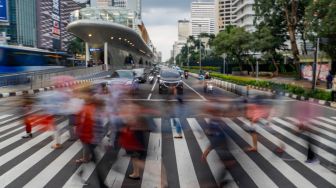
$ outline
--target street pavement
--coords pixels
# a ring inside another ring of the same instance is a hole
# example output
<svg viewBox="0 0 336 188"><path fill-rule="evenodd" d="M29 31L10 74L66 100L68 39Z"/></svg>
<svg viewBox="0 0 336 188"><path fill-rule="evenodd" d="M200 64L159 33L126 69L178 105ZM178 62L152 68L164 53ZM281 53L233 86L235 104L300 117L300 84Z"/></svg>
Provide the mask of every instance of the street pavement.
<svg viewBox="0 0 336 188"><path fill-rule="evenodd" d="M74 161L82 156L82 146L80 141L69 141L68 131L61 134L62 148L55 150L51 148L53 141L52 132L41 132L33 129L34 137L28 140L20 138L25 134L19 102L19 97L11 97L0 100L0 187L56 187L98 187L97 178L97 168L102 171L107 185L114 188L123 187L138 187L149 188L161 187L165 184L173 188L219 187L223 177L228 181L226 187L336 187L336 174L329 169L336 164L336 114L334 109L284 97L267 99L275 104L274 108L279 109L280 113L273 117L269 126L264 126L264 119L257 125L258 139L258 152L246 152L245 148L250 147L252 143L251 137L246 130L250 125L249 120L244 116L245 112L241 109L235 111L230 103L239 104L242 98L216 87L213 94L204 94L201 85L198 80L192 78L185 80L183 97L185 110L177 119L182 125L183 139L174 139L176 133L171 116L167 112L177 101L173 98L158 94L158 84L142 84L138 95L124 100L133 100L143 104L149 108L157 110L161 115L150 117L148 122L156 129L146 135L146 143L147 153L140 180L132 180L127 177L131 170L130 157L126 155L124 149L114 148L106 150L104 146L98 147L99 161L97 166L90 164L77 165ZM209 118L204 115L203 109L209 101L215 101L220 105L228 108L221 118L221 131L225 132L230 150L223 155L223 151L219 147L210 152L206 160L202 160L202 154L213 140L213 136L206 135L206 131L209 125ZM312 126L310 135L313 140L313 147L319 157L319 162L305 164L307 149L306 139L308 134L298 134L296 126L295 105L307 103L317 116L311 120ZM282 142L285 146L285 152L280 155L274 149ZM64 117L58 117L55 123L65 126L69 121ZM234 162L229 163L223 162L227 157ZM88 185L83 184L88 181Z"/></svg>

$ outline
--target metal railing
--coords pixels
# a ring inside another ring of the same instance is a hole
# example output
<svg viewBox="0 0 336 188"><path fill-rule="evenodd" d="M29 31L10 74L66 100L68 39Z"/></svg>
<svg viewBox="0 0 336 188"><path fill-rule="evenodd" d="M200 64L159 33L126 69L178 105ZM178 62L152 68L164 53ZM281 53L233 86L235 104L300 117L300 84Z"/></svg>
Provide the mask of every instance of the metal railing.
<svg viewBox="0 0 336 188"><path fill-rule="evenodd" d="M11 74L0 75L0 87L7 86L11 86L20 85L29 86L30 89L34 89L51 86L53 84L53 80L52 80L54 77L64 75L74 77L74 79L81 79L84 77L92 76L99 73L104 71L103 67L104 66L100 65L99 66L91 67L72 68L56 69L41 71L27 72L23 73Z"/></svg>

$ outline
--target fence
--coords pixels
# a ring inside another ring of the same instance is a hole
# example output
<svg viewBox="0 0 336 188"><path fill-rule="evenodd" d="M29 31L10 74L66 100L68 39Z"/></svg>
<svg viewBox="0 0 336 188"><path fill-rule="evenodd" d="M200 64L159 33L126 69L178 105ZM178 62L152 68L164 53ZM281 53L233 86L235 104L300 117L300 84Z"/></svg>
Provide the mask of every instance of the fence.
<svg viewBox="0 0 336 188"><path fill-rule="evenodd" d="M85 68L86 67L78 68L69 68L58 70L53 69L53 70L40 71L23 73L15 74L8 74L0 76L0 86L26 85L30 87L30 89L34 89L38 88L47 87L52 85L52 78L58 76L64 75L73 77L76 79L80 79L83 77L92 76L96 74L104 71L102 65L93 67Z"/></svg>

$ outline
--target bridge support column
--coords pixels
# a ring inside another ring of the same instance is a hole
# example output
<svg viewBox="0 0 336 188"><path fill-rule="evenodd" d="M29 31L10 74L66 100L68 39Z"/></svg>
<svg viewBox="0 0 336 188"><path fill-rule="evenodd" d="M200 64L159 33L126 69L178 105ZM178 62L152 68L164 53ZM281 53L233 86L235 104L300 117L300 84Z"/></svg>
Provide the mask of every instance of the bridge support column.
<svg viewBox="0 0 336 188"><path fill-rule="evenodd" d="M106 42L104 42L104 69L107 70L108 70L108 43Z"/></svg>
<svg viewBox="0 0 336 188"><path fill-rule="evenodd" d="M86 67L88 67L88 63L90 59L89 44L88 42L85 42L85 59Z"/></svg>

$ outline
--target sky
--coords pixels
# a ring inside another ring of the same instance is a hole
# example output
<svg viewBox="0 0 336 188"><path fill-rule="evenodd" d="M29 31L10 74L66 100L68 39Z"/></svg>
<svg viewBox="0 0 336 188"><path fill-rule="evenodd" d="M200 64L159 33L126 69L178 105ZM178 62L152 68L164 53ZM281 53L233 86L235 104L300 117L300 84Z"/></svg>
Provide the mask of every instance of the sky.
<svg viewBox="0 0 336 188"><path fill-rule="evenodd" d="M151 39L157 49L162 52L162 60L165 61L170 58L170 51L172 50L174 41L177 41L178 35L177 21L184 19L190 19L190 5L193 0L142 0L142 18Z"/></svg>
<svg viewBox="0 0 336 188"><path fill-rule="evenodd" d="M149 34L150 38L154 44L158 51L161 51L163 56L162 60L165 61L170 58L170 51L172 50L174 41L177 41L178 36L178 32L177 21L184 19L190 19L190 10L191 2L196 0L142 0L142 19L146 27ZM76 0L79 1L87 1L85 0ZM208 0L202 0L205 1L210 1Z"/></svg>

